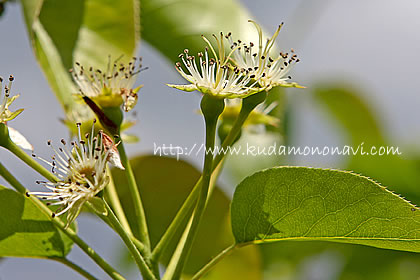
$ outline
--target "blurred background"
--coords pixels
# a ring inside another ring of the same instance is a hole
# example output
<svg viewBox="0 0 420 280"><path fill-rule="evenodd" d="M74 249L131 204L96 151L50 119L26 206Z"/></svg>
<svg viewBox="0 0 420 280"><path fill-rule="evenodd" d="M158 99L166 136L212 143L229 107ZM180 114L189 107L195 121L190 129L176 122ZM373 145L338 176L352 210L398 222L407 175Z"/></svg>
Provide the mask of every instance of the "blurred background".
<svg viewBox="0 0 420 280"><path fill-rule="evenodd" d="M280 50L295 49L301 60L292 71L293 80L307 86L307 90L287 89L286 116L282 121L288 135L286 143L301 146L338 146L363 142L377 143L398 146L402 155L397 159L393 157L370 159L330 156L308 156L261 159L244 170L257 170L270 165L289 164L354 170L372 178L418 203L419 182L417 178L420 129L420 83L418 66L420 62L420 2L415 0L317 1L241 0L254 19L262 25L269 35L273 33L279 23L286 22L276 42ZM68 137L68 130L60 121L65 115L33 55L19 2L7 3L0 19L0 76L7 77L10 73L15 76L12 92L22 94L12 108L25 108L24 113L8 124L23 133L34 146L38 155L48 158L52 152L45 143L49 139L56 140ZM197 112L200 100L198 94L181 92L167 87L165 83L184 83L170 62L146 42L141 42L138 54L149 69L139 75L137 84L144 84L136 110L138 122L130 131L140 137L141 142L127 146L130 155L153 153L154 143L187 147L202 143L204 134L202 117ZM295 252L274 258L264 264L264 279L420 279L420 257L413 254L353 246L311 243L307 245L287 243L282 251ZM48 260L7 258L0 261L0 280L35 279L76 279L80 276L63 266ZM78 220L80 235L111 263L118 264L121 258L120 239L95 218L83 214ZM30 190L39 176L1 148L0 159ZM226 194L231 195L237 182L244 178L243 170L235 170L235 159L232 158L219 182ZM70 260L75 260L101 279L108 278L76 247L70 254ZM250 135L248 140L263 145L279 140L277 136ZM202 154L181 158L201 169L202 158ZM348 99L332 102L330 97L341 90ZM275 247L271 245L261 253L266 256L271 254ZM363 261L357 263L357 258L370 262L370 268L363 268ZM132 271L130 279L136 279L138 275ZM350 119L356 120L352 127ZM376 137L370 134L377 130ZM7 185L1 178L0 184ZM358 120L362 128L358 130Z"/></svg>

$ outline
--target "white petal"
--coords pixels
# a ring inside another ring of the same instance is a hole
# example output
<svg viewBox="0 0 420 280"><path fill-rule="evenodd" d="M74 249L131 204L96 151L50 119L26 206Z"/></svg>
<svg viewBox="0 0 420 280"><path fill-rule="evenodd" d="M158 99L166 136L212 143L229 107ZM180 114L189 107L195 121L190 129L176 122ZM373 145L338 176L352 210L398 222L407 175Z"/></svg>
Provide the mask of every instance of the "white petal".
<svg viewBox="0 0 420 280"><path fill-rule="evenodd" d="M23 135L16 130L11 127L8 127L9 131L9 136L12 141L17 145L22 148L28 150L33 150L33 147Z"/></svg>
<svg viewBox="0 0 420 280"><path fill-rule="evenodd" d="M120 158L118 151L111 151L109 154L109 156L108 161L115 166L120 169L125 170L125 169L122 164Z"/></svg>

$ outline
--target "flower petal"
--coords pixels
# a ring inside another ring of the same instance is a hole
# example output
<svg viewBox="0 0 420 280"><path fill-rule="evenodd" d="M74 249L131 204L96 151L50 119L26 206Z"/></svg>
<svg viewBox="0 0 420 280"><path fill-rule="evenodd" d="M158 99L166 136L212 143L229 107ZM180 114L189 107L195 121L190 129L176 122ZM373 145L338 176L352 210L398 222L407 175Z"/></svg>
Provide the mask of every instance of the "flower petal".
<svg viewBox="0 0 420 280"><path fill-rule="evenodd" d="M193 84L185 85L181 85L167 84L167 86L178 89L183 91L190 92L197 90L197 87Z"/></svg>
<svg viewBox="0 0 420 280"><path fill-rule="evenodd" d="M8 127L9 131L9 136L12 141L13 142L20 147L27 150L33 150L33 147L23 135L19 132L11 127Z"/></svg>

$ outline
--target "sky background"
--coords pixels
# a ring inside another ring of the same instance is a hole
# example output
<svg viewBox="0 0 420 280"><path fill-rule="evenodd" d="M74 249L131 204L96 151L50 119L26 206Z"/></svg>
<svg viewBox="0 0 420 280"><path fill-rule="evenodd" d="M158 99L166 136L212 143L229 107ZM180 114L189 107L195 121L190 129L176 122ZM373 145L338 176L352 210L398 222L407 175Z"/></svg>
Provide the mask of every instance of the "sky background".
<svg viewBox="0 0 420 280"><path fill-rule="evenodd" d="M417 145L420 134L420 79L419 75L420 55L420 16L420 1L415 0L317 1L242 0L256 19L271 34L280 22L286 22L277 41L279 49L287 50L293 47L302 61L294 69L292 75L296 81L309 87L320 81L343 80L360 89L363 94L362 98L373 108L393 146ZM23 133L34 146L36 153L47 159L52 153L45 143L49 139L56 141L69 136L67 130L59 121L64 115L34 57L30 47L19 4L6 6L6 11L0 19L0 76L15 75L12 93L22 93L12 108L25 108L24 113L8 124ZM153 153L153 143L179 145L190 147L195 143L203 143L203 118L196 113L200 100L198 95L183 93L166 87L165 83L182 83L172 64L143 42L139 53L148 69L139 75L138 84L144 84L137 107L139 123L131 130L141 138L141 142L128 147L130 154ZM288 94L293 108L294 139L298 145L322 146L342 144L344 140L336 131L334 124L328 121L326 114L303 90L290 90ZM0 261L0 280L35 279L80 279L78 275L60 264L45 260L25 259L8 259ZM120 240L99 221L88 216L78 218L80 235L111 263L117 263L119 257L116 253ZM0 160L31 189L39 176L10 155L6 150L0 150ZM74 249L69 258L75 260L101 279L108 279L80 250ZM296 164L312 166L328 166L332 164L324 158L296 158ZM199 168L202 160L201 156L186 158ZM0 184L6 183L0 178Z"/></svg>

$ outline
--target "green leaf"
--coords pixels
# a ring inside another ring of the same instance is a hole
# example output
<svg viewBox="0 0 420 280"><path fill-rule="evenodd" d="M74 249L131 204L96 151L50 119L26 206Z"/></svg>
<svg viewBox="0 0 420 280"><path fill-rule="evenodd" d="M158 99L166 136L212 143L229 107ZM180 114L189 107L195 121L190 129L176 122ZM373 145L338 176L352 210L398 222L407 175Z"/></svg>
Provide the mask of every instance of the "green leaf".
<svg viewBox="0 0 420 280"><path fill-rule="evenodd" d="M237 243L260 243L284 240L308 240L331 241L367 245L382 248L416 252L420 252L420 209L371 180L367 178L347 172L299 167L279 167L257 173L244 180L237 188L233 198L231 211L233 232Z"/></svg>
<svg viewBox="0 0 420 280"><path fill-rule="evenodd" d="M155 156L141 156L131 160L132 166L141 195L149 228L152 246L156 244L172 220L185 199L200 176L200 172L188 163L171 158ZM215 188L210 199L186 268L186 274L193 274L220 252L234 242L230 227L229 210L230 201L227 197L219 188ZM138 220L134 215L131 195L126 185L125 173L114 168L113 173L116 187L130 224L135 224ZM242 259L248 266L248 270L252 275L261 274L258 253L251 249L250 251L244 251L231 261L238 263ZM165 250L162 263L166 264L173 252L183 230L185 223L176 236L176 240ZM237 264L237 269L242 269Z"/></svg>
<svg viewBox="0 0 420 280"><path fill-rule="evenodd" d="M384 136L383 129L380 124L373 108L360 97L365 95L350 86L329 84L327 85L319 85L315 88L314 95L315 99L322 105L342 129L342 133L349 139L354 150L363 148L365 152L370 152L370 147L375 146L379 150L381 146L393 146L398 147L402 155L355 155L351 157L345 168L363 174L367 175L381 182L386 185L392 186L394 190L402 194L416 203L420 203L420 192L417 186L420 179L420 167L418 158L410 158L406 156L410 151L406 148L393 144Z"/></svg>
<svg viewBox="0 0 420 280"><path fill-rule="evenodd" d="M253 25L247 22L252 18L248 11L237 1L233 0L198 0L194 1L184 0L143 0L141 17L142 27L142 38L154 47L171 61L176 61L179 55L184 49L188 48L193 54L203 50L206 45L200 35L204 35L209 38L213 34L232 32L234 37L246 41L258 39L257 33Z"/></svg>
<svg viewBox="0 0 420 280"><path fill-rule="evenodd" d="M77 91L73 85L69 71L75 61L79 61L87 67L91 66L103 69L107 65L109 55L114 60L124 54L123 60L128 60L134 55L139 38L139 0L127 0L119 1L117 6L113 0L37 0L21 0L27 26L31 39L31 44L40 65L57 97L65 109L70 111L72 106L76 106L72 95Z"/></svg>
<svg viewBox="0 0 420 280"><path fill-rule="evenodd" d="M0 257L33 257L37 258L56 257L65 257L71 250L73 243L56 228L45 213L41 212L33 202L21 194L0 185Z"/></svg>

